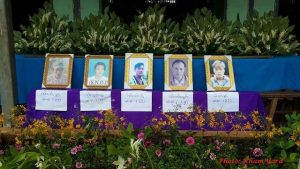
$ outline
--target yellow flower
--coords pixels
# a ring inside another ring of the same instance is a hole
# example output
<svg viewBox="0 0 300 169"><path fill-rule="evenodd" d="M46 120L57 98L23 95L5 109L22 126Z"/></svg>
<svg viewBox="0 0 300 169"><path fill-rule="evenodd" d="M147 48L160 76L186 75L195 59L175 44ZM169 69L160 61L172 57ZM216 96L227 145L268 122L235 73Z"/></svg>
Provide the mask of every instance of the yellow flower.
<svg viewBox="0 0 300 169"><path fill-rule="evenodd" d="M269 116L267 116L266 119L269 123L270 122L272 121L272 118Z"/></svg>
<svg viewBox="0 0 300 169"><path fill-rule="evenodd" d="M250 122L247 122L244 126L243 128L246 130L248 130L252 129L252 124L251 126Z"/></svg>
<svg viewBox="0 0 300 169"><path fill-rule="evenodd" d="M19 137L15 137L15 144L18 144L19 145L23 143L17 138Z"/></svg>
<svg viewBox="0 0 300 169"><path fill-rule="evenodd" d="M300 147L300 140L299 140L294 143L299 147Z"/></svg>
<svg viewBox="0 0 300 169"><path fill-rule="evenodd" d="M271 131L267 133L267 137L270 139L272 139L274 137L274 133L275 132Z"/></svg>
<svg viewBox="0 0 300 169"><path fill-rule="evenodd" d="M201 127L205 125L204 121L205 123L205 119L202 114L200 115L195 116L195 118L197 126Z"/></svg>
<svg viewBox="0 0 300 169"><path fill-rule="evenodd" d="M152 122L157 122L158 120L155 116L153 119L152 117Z"/></svg>
<svg viewBox="0 0 300 169"><path fill-rule="evenodd" d="M77 129L81 128L81 125L80 124L76 124L75 128Z"/></svg>
<svg viewBox="0 0 300 169"><path fill-rule="evenodd" d="M4 116L0 114L0 128L3 124L4 118Z"/></svg>
<svg viewBox="0 0 300 169"><path fill-rule="evenodd" d="M101 110L97 113L101 115L103 114L103 110Z"/></svg>
<svg viewBox="0 0 300 169"><path fill-rule="evenodd" d="M60 136L62 139L64 137L64 133L65 132L61 131Z"/></svg>

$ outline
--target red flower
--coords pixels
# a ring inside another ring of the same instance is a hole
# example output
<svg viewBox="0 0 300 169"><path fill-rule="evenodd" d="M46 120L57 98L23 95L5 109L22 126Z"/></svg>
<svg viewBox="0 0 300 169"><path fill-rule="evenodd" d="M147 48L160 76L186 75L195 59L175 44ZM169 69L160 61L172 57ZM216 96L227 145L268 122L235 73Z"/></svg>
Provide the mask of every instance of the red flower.
<svg viewBox="0 0 300 169"><path fill-rule="evenodd" d="M138 139L140 140L144 140L144 133L142 132L140 132L137 136Z"/></svg>
<svg viewBox="0 0 300 169"><path fill-rule="evenodd" d="M153 146L152 145L152 141L150 140L146 140L144 144L146 148Z"/></svg>
<svg viewBox="0 0 300 169"><path fill-rule="evenodd" d="M158 148L155 152L155 153L157 157L161 157L162 153L163 152L159 149Z"/></svg>
<svg viewBox="0 0 300 169"><path fill-rule="evenodd" d="M186 143L190 146L195 144L195 141L193 137L190 136L186 138Z"/></svg>
<svg viewBox="0 0 300 169"><path fill-rule="evenodd" d="M83 168L83 166L82 162L76 162L75 167L78 169Z"/></svg>
<svg viewBox="0 0 300 169"><path fill-rule="evenodd" d="M163 140L163 144L166 146L170 145L171 143L172 142L168 139L164 139L166 140Z"/></svg>

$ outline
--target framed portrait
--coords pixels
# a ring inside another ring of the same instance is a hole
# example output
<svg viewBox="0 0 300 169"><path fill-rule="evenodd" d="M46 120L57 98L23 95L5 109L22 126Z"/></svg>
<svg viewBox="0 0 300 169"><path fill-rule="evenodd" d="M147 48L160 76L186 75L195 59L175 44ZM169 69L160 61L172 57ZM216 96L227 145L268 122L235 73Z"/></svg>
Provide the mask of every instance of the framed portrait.
<svg viewBox="0 0 300 169"><path fill-rule="evenodd" d="M74 55L72 54L46 54L45 59L44 73L43 77L42 88L70 88L71 86L72 69L73 65L73 61Z"/></svg>
<svg viewBox="0 0 300 169"><path fill-rule="evenodd" d="M192 55L190 54L165 54L164 60L165 64L165 84L164 86L165 90L193 90L193 83L192 62Z"/></svg>
<svg viewBox="0 0 300 169"><path fill-rule="evenodd" d="M83 88L86 89L111 89L112 83L112 79L113 59L113 55L85 55L85 66L84 77Z"/></svg>
<svg viewBox="0 0 300 169"><path fill-rule="evenodd" d="M204 58L206 74L207 91L235 91L236 89L232 61L232 57L229 55L219 56L205 55Z"/></svg>
<svg viewBox="0 0 300 169"><path fill-rule="evenodd" d="M153 54L151 53L126 53L125 58L125 68L124 89L152 89L153 83L152 84L153 58Z"/></svg>

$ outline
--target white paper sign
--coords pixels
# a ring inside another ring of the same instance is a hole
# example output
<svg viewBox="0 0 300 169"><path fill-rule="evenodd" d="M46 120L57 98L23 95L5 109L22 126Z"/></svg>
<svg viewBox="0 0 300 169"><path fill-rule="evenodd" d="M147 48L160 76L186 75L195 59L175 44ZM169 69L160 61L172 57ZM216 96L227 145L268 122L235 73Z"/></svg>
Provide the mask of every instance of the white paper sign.
<svg viewBox="0 0 300 169"><path fill-rule="evenodd" d="M207 92L207 96L208 110L210 112L219 112L220 110L226 112L238 112L239 110L239 93L237 92Z"/></svg>
<svg viewBox="0 0 300 169"><path fill-rule="evenodd" d="M163 112L192 112L193 110L193 92L163 92Z"/></svg>
<svg viewBox="0 0 300 169"><path fill-rule="evenodd" d="M121 111L129 111L134 112L139 111L148 112L152 112L152 92L144 91L136 91L130 90L132 91L122 91L121 94Z"/></svg>
<svg viewBox="0 0 300 169"><path fill-rule="evenodd" d="M36 98L36 110L40 110L55 111L67 111L67 90L37 90L35 100Z"/></svg>
<svg viewBox="0 0 300 169"><path fill-rule="evenodd" d="M111 109L111 91L80 91L80 111L92 111L107 110Z"/></svg>

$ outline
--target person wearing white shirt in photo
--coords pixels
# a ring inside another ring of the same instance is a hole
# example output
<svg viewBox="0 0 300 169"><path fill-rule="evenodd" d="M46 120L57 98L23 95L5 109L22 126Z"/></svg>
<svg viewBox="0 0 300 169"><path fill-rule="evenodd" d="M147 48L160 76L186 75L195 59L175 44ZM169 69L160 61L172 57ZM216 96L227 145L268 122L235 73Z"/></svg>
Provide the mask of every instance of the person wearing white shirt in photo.
<svg viewBox="0 0 300 169"><path fill-rule="evenodd" d="M187 68L186 63L182 60L178 60L180 59L173 61L172 66L172 73L170 77L170 86L187 86L188 84L188 77L186 75L186 70Z"/></svg>
<svg viewBox="0 0 300 169"><path fill-rule="evenodd" d="M211 80L211 86L214 87L230 87L230 78L226 75L224 75L225 71L225 63L221 61L217 60L212 64L214 74L212 75Z"/></svg>
<svg viewBox="0 0 300 169"><path fill-rule="evenodd" d="M95 75L93 76L88 77L88 85L103 86L107 86L108 84L108 77L104 76L104 73L106 69L106 65L102 62L97 62L94 67L95 73Z"/></svg>
<svg viewBox="0 0 300 169"><path fill-rule="evenodd" d="M47 84L54 85L65 85L67 82L67 76L68 75L64 74L64 71L65 67L63 63L58 61L56 61L52 64L53 66L52 65L53 70L52 73L47 76Z"/></svg>

